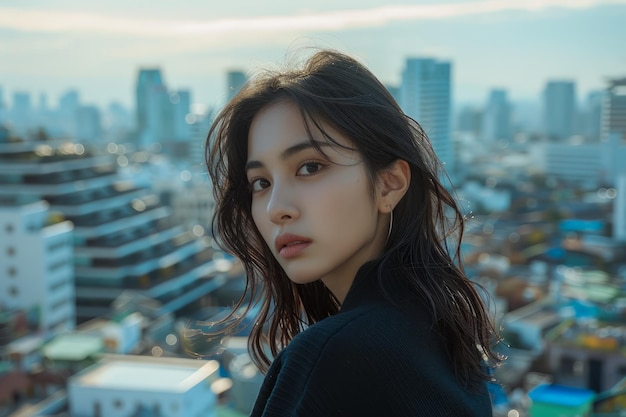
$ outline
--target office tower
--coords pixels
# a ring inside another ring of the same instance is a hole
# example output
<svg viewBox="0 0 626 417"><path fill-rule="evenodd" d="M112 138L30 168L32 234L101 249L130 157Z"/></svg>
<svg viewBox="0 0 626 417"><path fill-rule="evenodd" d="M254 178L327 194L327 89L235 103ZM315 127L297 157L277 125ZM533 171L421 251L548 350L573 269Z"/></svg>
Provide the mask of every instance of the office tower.
<svg viewBox="0 0 626 417"><path fill-rule="evenodd" d="M606 140L610 134L615 133L620 135L622 141L626 141L626 78L610 80L602 110L602 139Z"/></svg>
<svg viewBox="0 0 626 417"><path fill-rule="evenodd" d="M37 199L30 200L24 196L0 194L0 266L0 305L14 311L22 311L37 324L37 330L45 335L73 329L75 324L74 286L72 224L50 212L48 203ZM26 174L9 162L8 158L20 158L12 152L3 152L0 156L0 178L4 181ZM5 150L12 146L8 144L0 144L0 149Z"/></svg>
<svg viewBox="0 0 626 417"><path fill-rule="evenodd" d="M623 172L617 176L617 193L614 205L613 222L613 235L616 240L626 242L626 172Z"/></svg>
<svg viewBox="0 0 626 417"><path fill-rule="evenodd" d="M173 132L173 140L178 141L187 141L190 137L189 118L191 102L191 95L189 90L178 90L170 94L170 101L172 105L172 119L173 124L172 128Z"/></svg>
<svg viewBox="0 0 626 417"><path fill-rule="evenodd" d="M7 109L7 105L5 101L4 94L2 87L0 87L0 125L1 125L6 122L7 114L6 115Z"/></svg>
<svg viewBox="0 0 626 417"><path fill-rule="evenodd" d="M141 69L139 72L136 87L137 130L139 135L139 141L141 145L148 146L154 143L171 139L173 132L170 97L162 77L160 69Z"/></svg>
<svg viewBox="0 0 626 417"><path fill-rule="evenodd" d="M80 106L77 110L77 117L76 136L78 140L82 142L95 143L101 140L102 134L101 117L99 109L95 106Z"/></svg>
<svg viewBox="0 0 626 417"><path fill-rule="evenodd" d="M245 84L247 82L247 78L246 74L242 71L236 70L230 70L227 74L227 101L230 101L241 89Z"/></svg>
<svg viewBox="0 0 626 417"><path fill-rule="evenodd" d="M29 93L25 92L15 92L13 96L13 103L11 113L11 118L13 123L13 127L16 133L21 136L25 135L26 131L31 128L32 118L33 114L32 113L31 97Z"/></svg>
<svg viewBox="0 0 626 417"><path fill-rule="evenodd" d="M59 116L58 127L62 135L74 138L77 132L77 112L80 105L80 99L78 91L74 90L69 90L61 96L59 100L58 111Z"/></svg>
<svg viewBox="0 0 626 417"><path fill-rule="evenodd" d="M464 105L459 111L457 115L456 122L456 131L466 133L470 133L474 135L474 136L478 136L482 130L483 116L483 112L475 106L469 105Z"/></svg>
<svg viewBox="0 0 626 417"><path fill-rule="evenodd" d="M544 132L548 139L558 141L565 140L574 134L576 111L576 100L575 83L572 81L558 81L554 80L547 83L543 92L543 110Z"/></svg>
<svg viewBox="0 0 626 417"><path fill-rule="evenodd" d="M488 142L507 141L511 141L511 106L508 100L506 90L502 89L493 89L490 93L483 113L482 134L484 140Z"/></svg>
<svg viewBox="0 0 626 417"><path fill-rule="evenodd" d="M405 113L420 123L428 136L438 157L442 161L447 172L452 176L455 168L455 158L451 134L451 63L427 58L408 58L402 76L402 84L400 90L400 105Z"/></svg>
<svg viewBox="0 0 626 417"><path fill-rule="evenodd" d="M212 259L215 253L209 238L199 238L180 225L172 221L170 208L160 204L158 196L148 188L125 179L118 173L116 161L127 164L128 158L124 155L95 154L78 143L57 143L49 141L45 143L28 142L2 144L0 150L0 198L42 199L47 201L53 211L60 213L74 224L74 272L76 287L76 314L79 322L92 318L109 314L111 303L127 289L155 300L151 308L156 316L177 312L212 292L225 282L224 262Z"/></svg>
<svg viewBox="0 0 626 417"><path fill-rule="evenodd" d="M580 130L589 140L594 141L599 140L601 136L602 118L602 109L606 94L606 91L593 91L588 94L582 114L582 120L583 124Z"/></svg>

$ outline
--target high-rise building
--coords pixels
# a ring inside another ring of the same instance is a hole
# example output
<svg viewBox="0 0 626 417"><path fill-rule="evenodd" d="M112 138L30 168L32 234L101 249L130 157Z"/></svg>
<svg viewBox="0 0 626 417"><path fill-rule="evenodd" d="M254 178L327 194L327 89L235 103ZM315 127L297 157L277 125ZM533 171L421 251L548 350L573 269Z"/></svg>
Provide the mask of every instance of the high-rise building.
<svg viewBox="0 0 626 417"><path fill-rule="evenodd" d="M453 175L455 168L455 157L451 134L451 63L428 58L408 58L402 76L402 84L400 90L400 105L405 113L420 123L429 138L438 157L443 163L448 174Z"/></svg>
<svg viewBox="0 0 626 417"><path fill-rule="evenodd" d="M140 185L123 178L118 171L118 163L127 164L129 159L124 155L94 154L79 143L22 142L0 144L0 198L14 198L47 201L53 211L58 212L73 223L76 312L78 321L109 314L111 303L127 289L157 301L153 307L155 315L175 313L219 288L227 279L223 272L227 262L214 260L216 253L208 237L198 237L172 220L170 208L161 204L157 195L146 185ZM48 290L49 286L43 286L42 291ZM52 263L62 258L55 258Z"/></svg>
<svg viewBox="0 0 626 417"><path fill-rule="evenodd" d="M621 140L626 142L626 78L610 80L602 110L602 140L607 138L614 133L621 135Z"/></svg>
<svg viewBox="0 0 626 417"><path fill-rule="evenodd" d="M582 114L582 125L580 130L585 136L587 138L592 141L597 141L601 138L602 116L602 109L605 99L606 91L593 91L588 94Z"/></svg>
<svg viewBox="0 0 626 417"><path fill-rule="evenodd" d="M33 114L30 94L26 92L15 92L13 96L13 103L11 111L11 118L13 122L13 128L18 135L24 135L28 129L32 128L31 123Z"/></svg>
<svg viewBox="0 0 626 417"><path fill-rule="evenodd" d="M230 101L241 89L247 81L247 76L244 71L236 70L230 70L227 74L227 101Z"/></svg>
<svg viewBox="0 0 626 417"><path fill-rule="evenodd" d="M101 118L99 109L95 106L89 105L84 106L80 106L77 110L77 117L76 136L78 140L82 142L93 143L100 141L102 134Z"/></svg>
<svg viewBox="0 0 626 417"><path fill-rule="evenodd" d="M6 122L7 116L7 105L5 101L4 94L2 87L0 87L0 125L1 125Z"/></svg>
<svg viewBox="0 0 626 417"><path fill-rule="evenodd" d="M30 202L18 195L14 196L0 195L0 266L0 304L7 308L36 314L33 320L37 325L38 330L44 334L49 334L74 329L75 322L72 224L50 212L48 203L41 200ZM10 153L0 155L0 178L5 180L16 177L16 173L12 171L13 166L5 163ZM0 148L7 148L8 144L0 144Z"/></svg>
<svg viewBox="0 0 626 417"><path fill-rule="evenodd" d="M172 105L173 137L173 141L187 141L190 137L190 129L189 116L191 105L191 95L189 90L177 90L179 91L172 92L170 96L170 101Z"/></svg>
<svg viewBox="0 0 626 417"><path fill-rule="evenodd" d="M80 97L77 90L69 90L61 96L59 100L58 112L59 116L58 125L61 134L74 138L77 132L77 114L80 104Z"/></svg>
<svg viewBox="0 0 626 417"><path fill-rule="evenodd" d="M483 139L488 142L507 141L511 141L511 106L508 100L506 90L502 89L491 89L483 114L482 133Z"/></svg>
<svg viewBox="0 0 626 417"><path fill-rule="evenodd" d="M171 139L171 135L173 134L170 97L162 77L160 69L141 69L139 72L136 87L136 95L137 129L140 143L147 146L153 143Z"/></svg>
<svg viewBox="0 0 626 417"><path fill-rule="evenodd" d="M616 200L614 204L613 223L614 238L619 241L626 242L626 172L620 174L617 179L617 189Z"/></svg>
<svg viewBox="0 0 626 417"><path fill-rule="evenodd" d="M544 132L548 139L558 141L567 139L574 134L576 111L576 98L575 83L572 81L562 81L554 80L547 83L543 92L543 110Z"/></svg>

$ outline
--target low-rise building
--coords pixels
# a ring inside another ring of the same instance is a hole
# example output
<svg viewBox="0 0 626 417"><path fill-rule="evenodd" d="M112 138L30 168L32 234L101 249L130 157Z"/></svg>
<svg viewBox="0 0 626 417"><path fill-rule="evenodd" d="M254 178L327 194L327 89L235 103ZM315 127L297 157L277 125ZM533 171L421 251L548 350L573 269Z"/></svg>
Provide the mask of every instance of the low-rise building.
<svg viewBox="0 0 626 417"><path fill-rule="evenodd" d="M176 417L217 417L217 396L211 389L212 384L219 380L218 370L219 366L217 362L174 358L153 358L141 356L112 356L104 358L99 362L71 377L68 384L68 394L70 415L85 417L128 417L144 415Z"/></svg>

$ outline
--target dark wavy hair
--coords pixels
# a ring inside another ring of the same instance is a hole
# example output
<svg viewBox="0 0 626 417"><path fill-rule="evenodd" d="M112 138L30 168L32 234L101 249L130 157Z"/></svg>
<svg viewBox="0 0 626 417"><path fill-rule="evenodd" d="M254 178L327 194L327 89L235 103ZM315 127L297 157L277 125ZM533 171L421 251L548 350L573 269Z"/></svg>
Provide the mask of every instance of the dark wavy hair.
<svg viewBox="0 0 626 417"><path fill-rule="evenodd" d="M334 142L322 127L324 123L349 138L364 160L372 184L377 174L399 159L407 161L411 171L410 187L394 210L393 228L378 264L380 280L384 290L384 264L394 265L394 270L431 309L436 329L441 336L457 375L462 382L474 383L487 378L484 364L495 365L500 359L492 349L496 332L474 283L465 276L460 258L460 243L463 233L463 216L451 194L439 181L445 174L421 125L404 113L388 91L370 71L355 59L335 51L323 50L317 52L306 61L301 69L265 72L249 81L218 115L209 131L206 144L208 170L212 180L216 207L213 222L214 232L222 248L240 259L246 273L246 291L234 309L240 308L248 298L259 303L259 312L249 338L249 349L252 359L265 372L271 361L266 353L268 348L274 356L306 327L338 312L341 305L321 281L296 285L287 276L260 235L251 215L251 195L245 170L249 129L254 116L271 104L287 100L299 107L312 143L317 146L311 131L321 131L327 140Z"/></svg>

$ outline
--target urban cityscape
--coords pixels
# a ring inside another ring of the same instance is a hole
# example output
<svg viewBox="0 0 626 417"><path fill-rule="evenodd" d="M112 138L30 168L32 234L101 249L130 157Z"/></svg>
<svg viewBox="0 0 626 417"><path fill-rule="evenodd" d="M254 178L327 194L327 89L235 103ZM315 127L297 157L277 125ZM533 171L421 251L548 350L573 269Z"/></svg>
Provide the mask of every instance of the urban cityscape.
<svg viewBox="0 0 626 417"><path fill-rule="evenodd" d="M244 276L237 260L220 250L211 236L212 188L205 171L203 147L211 121L220 108L193 109L192 91L167 87L165 67L144 67L134 75L134 109L115 101L105 108L83 103L80 90L68 89L54 106L44 92L0 90L0 417L105 416L243 416L249 413L263 377L246 355L246 330L209 338L198 336L198 330L220 331L210 325L228 313L243 291ZM483 287L485 300L503 335L497 349L506 359L496 371L491 388L494 416L512 417L567 416L618 417L626 413L626 77L606 79L603 89L581 93L574 79L546 79L542 93L533 105L516 103L505 85L492 87L482 102L460 105L453 100L453 59L418 56L404 57L399 82L387 87L405 113L422 124L447 171L467 220L462 257L468 276ZM247 68L226 73L225 98L232 98L248 80Z"/></svg>

